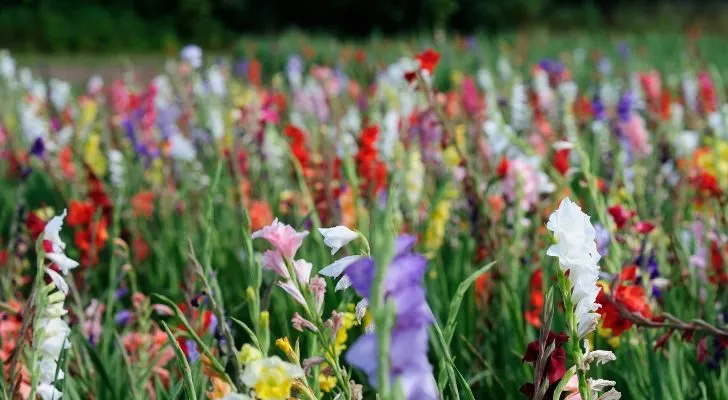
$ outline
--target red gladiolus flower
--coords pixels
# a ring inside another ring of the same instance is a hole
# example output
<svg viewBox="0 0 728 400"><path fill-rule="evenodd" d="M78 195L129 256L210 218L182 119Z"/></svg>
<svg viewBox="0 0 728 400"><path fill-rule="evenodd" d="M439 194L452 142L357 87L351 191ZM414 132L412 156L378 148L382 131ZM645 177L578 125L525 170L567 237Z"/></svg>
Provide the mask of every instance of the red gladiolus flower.
<svg viewBox="0 0 728 400"><path fill-rule="evenodd" d="M530 286L530 309L524 313L524 317L529 324L536 328L540 328L541 326L540 315L542 311L544 303L544 298L542 282L542 269L536 269L531 275L529 284Z"/></svg>
<svg viewBox="0 0 728 400"><path fill-rule="evenodd" d="M416 80L417 76L417 72L415 71L408 71L404 73L404 77L407 82L410 83L414 82Z"/></svg>
<svg viewBox="0 0 728 400"><path fill-rule="evenodd" d="M620 229L624 227L630 219L636 215L636 211L629 211L621 205L614 205L616 206L609 207L608 210L609 213L612 217L616 224L618 229Z"/></svg>
<svg viewBox="0 0 728 400"><path fill-rule="evenodd" d="M710 249L711 252L710 257L712 272L713 272L709 278L712 283L721 284L723 285L728 284L728 273L726 273L724 262L724 258L719 245L715 242L711 242ZM723 249L728 251L728 245Z"/></svg>
<svg viewBox="0 0 728 400"><path fill-rule="evenodd" d="M639 221L641 222L637 222L634 226L636 231L641 234L649 234L655 227L656 226L652 223L647 221Z"/></svg>
<svg viewBox="0 0 728 400"><path fill-rule="evenodd" d="M133 215L136 217L142 216L148 219L152 217L154 210L154 201L156 196L154 192L148 191L144 191L134 195L131 199L131 203L133 211Z"/></svg>
<svg viewBox="0 0 728 400"><path fill-rule="evenodd" d="M507 158L508 157L503 156L496 170L496 172L499 178L503 178L507 175L509 167L509 162Z"/></svg>
<svg viewBox="0 0 728 400"><path fill-rule="evenodd" d="M695 176L690 180L702 194L707 197L714 196L719 196L722 192L716 177L706 172L701 171Z"/></svg>
<svg viewBox="0 0 728 400"><path fill-rule="evenodd" d="M83 201L71 200L68 213L66 220L69 226L74 227L74 226L83 225L89 224L92 220L94 215L95 208L93 204L89 201Z"/></svg>
<svg viewBox="0 0 728 400"><path fill-rule="evenodd" d="M290 124L285 127L284 132L286 135L292 139L291 146L291 150L294 156L299 162L304 170L308 167L309 159L309 154L306 145L306 135L303 130L293 125Z"/></svg>
<svg viewBox="0 0 728 400"><path fill-rule="evenodd" d="M566 148L567 149L563 149L557 150L554 154L553 161L553 165L558 172L564 177L570 167L569 160L570 149Z"/></svg>
<svg viewBox="0 0 728 400"><path fill-rule="evenodd" d="M415 57L420 64L420 68L425 71L432 75L435 68L440 58L440 54L436 51L430 48L428 48L419 54Z"/></svg>
<svg viewBox="0 0 728 400"><path fill-rule="evenodd" d="M376 144L380 129L376 126L371 126L363 129L360 138L359 148L355 158L357 165L357 170L359 175L362 179L362 192L367 192L370 188L374 189L375 195L380 190L386 186L387 176L387 172L386 165L378 159Z"/></svg>
<svg viewBox="0 0 728 400"><path fill-rule="evenodd" d="M138 235L139 236L135 236L132 242L132 249L134 256L134 258L137 263L142 262L148 258L150 250L149 246L142 236Z"/></svg>
<svg viewBox="0 0 728 400"><path fill-rule="evenodd" d="M644 318L652 318L652 313L649 305L647 301L645 291L643 287L638 285L628 285L620 284L615 290L614 300L625 308L629 312L641 314ZM611 329L613 336L619 336L632 326L632 322L622 316L617 306L608 300L607 296L604 292L604 285L602 284L602 288L597 297L596 302L602 306L596 311L603 317L603 328Z"/></svg>
<svg viewBox="0 0 728 400"><path fill-rule="evenodd" d="M30 232L33 241L36 241L41 233L43 233L45 227L46 221L41 218L34 212L30 212L27 217L25 223L27 228Z"/></svg>
<svg viewBox="0 0 728 400"><path fill-rule="evenodd" d="M569 337L562 333L556 334L550 331L547 338L545 348L548 348L553 342L555 345L555 349L547 359L543 373L542 379L548 379L550 388L547 393L552 391L563 377L566 371L566 354L565 349L561 346L568 341ZM540 355L538 339L528 344L527 349L522 361L535 364ZM536 389L533 383L529 383L521 386L520 391L529 398L533 398ZM550 398L548 395L543 398Z"/></svg>

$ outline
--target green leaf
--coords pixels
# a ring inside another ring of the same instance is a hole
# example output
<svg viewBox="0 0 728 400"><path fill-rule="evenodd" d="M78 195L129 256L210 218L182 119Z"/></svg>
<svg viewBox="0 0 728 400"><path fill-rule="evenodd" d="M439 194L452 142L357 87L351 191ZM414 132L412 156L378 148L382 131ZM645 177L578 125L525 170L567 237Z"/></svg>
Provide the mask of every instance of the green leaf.
<svg viewBox="0 0 728 400"><path fill-rule="evenodd" d="M576 370L575 366L573 366L568 370L567 370L565 374L555 389L553 397L553 400L560 400L562 393L571 377L575 374Z"/></svg>
<svg viewBox="0 0 728 400"><path fill-rule="evenodd" d="M164 321L159 322L167 334L177 356L178 366L182 372L185 391L189 400L196 400L197 398L192 377L190 366L184 353L171 331Z"/></svg>
<svg viewBox="0 0 728 400"><path fill-rule="evenodd" d="M448 318L444 331L444 337L445 341L444 346L449 347L450 344L454 335L457 317L462 301L468 289L472 286L476 279L491 268L497 261L493 261L477 270L464 280L460 284L457 289L453 298L450 303Z"/></svg>
<svg viewBox="0 0 728 400"><path fill-rule="evenodd" d="M464 393L466 396L465 398L469 400L475 400L474 396L470 387L470 385L468 382L457 368L453 365L453 369L456 374L458 379L463 387Z"/></svg>
<svg viewBox="0 0 728 400"><path fill-rule="evenodd" d="M249 327L243 322L233 317L230 317L231 320L242 328L249 336L257 348L262 351L262 349L258 341L257 337L250 327Z"/></svg>
<svg viewBox="0 0 728 400"><path fill-rule="evenodd" d="M111 399L115 400L118 398L116 394L113 390L114 386L106 369L104 366L104 364L98 355L95 349L91 347L90 343L86 340L80 340L86 348L90 358L93 364L96 371L99 375L103 384L103 387L107 387Z"/></svg>

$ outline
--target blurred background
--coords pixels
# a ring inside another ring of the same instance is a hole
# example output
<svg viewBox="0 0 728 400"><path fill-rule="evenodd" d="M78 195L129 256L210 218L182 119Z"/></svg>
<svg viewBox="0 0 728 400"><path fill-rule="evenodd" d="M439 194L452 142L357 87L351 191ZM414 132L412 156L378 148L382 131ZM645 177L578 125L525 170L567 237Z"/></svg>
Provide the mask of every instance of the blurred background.
<svg viewBox="0 0 728 400"><path fill-rule="evenodd" d="M555 32L668 32L701 31L719 35L728 34L728 2L711 0L670 0L666 1L624 0L585 1L573 0L340 0L89 0L0 0L0 47L24 54L72 53L111 54L119 52L140 53L176 52L184 44L195 43L208 50L231 50L247 35L277 35L285 32L298 31L357 39L380 36L428 34L439 29L462 34L489 34L540 29Z"/></svg>

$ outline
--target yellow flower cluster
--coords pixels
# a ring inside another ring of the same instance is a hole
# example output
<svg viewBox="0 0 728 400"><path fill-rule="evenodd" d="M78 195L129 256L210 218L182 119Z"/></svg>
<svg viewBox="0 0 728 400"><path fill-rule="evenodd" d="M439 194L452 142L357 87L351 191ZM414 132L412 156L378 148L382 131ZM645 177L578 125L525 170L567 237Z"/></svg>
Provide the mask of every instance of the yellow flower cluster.
<svg viewBox="0 0 728 400"><path fill-rule="evenodd" d="M347 331L357 324L356 318L354 314L350 312L344 312L343 315L343 326L337 331L334 344L334 353L337 357L346 347L346 343L348 339L348 333Z"/></svg>
<svg viewBox="0 0 728 400"><path fill-rule="evenodd" d="M83 157L85 162L91 170L94 175L98 177L103 177L107 168L107 160L101 150L101 136L97 133L93 133L89 137L86 143L85 149Z"/></svg>
<svg viewBox="0 0 728 400"><path fill-rule="evenodd" d="M424 239L424 245L428 256L432 256L442 245L444 241L446 226L447 222L450 218L453 199L457 196L457 191L452 187L447 187L442 197L436 204L430 216Z"/></svg>

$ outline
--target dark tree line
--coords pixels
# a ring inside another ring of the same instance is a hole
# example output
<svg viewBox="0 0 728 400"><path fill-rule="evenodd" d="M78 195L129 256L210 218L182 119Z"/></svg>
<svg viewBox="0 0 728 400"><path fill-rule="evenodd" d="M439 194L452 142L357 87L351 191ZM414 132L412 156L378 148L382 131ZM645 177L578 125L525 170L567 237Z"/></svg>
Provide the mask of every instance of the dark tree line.
<svg viewBox="0 0 728 400"><path fill-rule="evenodd" d="M376 33L387 34L429 32L438 27L466 33L509 30L535 25L561 29L608 27L632 18L638 24L653 17L657 2L644 0L345 0L31 0L0 0L0 46L41 51L110 51L118 49L155 50L183 42L194 41L207 46L218 47L235 40L238 35L248 33L276 33L292 28L341 36L362 37ZM682 21L697 13L709 14L706 0L668 0L660 2L659 7L670 6L669 15L679 15Z"/></svg>

